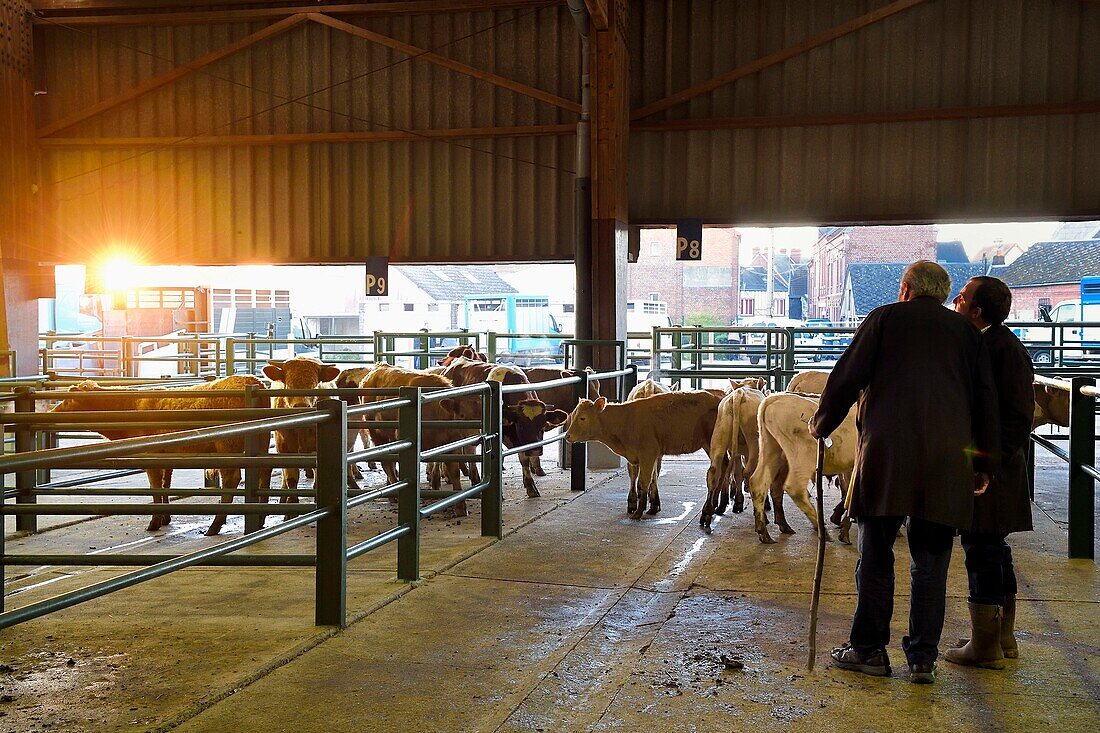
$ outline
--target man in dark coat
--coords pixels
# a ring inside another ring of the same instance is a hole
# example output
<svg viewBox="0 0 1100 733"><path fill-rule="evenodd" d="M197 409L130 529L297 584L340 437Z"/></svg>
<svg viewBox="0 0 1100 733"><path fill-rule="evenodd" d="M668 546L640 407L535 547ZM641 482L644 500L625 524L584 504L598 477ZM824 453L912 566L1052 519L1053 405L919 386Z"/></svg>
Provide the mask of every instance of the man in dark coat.
<svg viewBox="0 0 1100 733"><path fill-rule="evenodd" d="M999 408L1000 461L991 478L989 489L975 500L974 515L971 525L962 535L969 585L968 605L972 626L971 638L960 647L946 651L945 659L956 664L1001 670L1004 657L1018 658L1018 649L1014 636L1015 600L1017 585L1010 548L1006 541L1008 533L1033 529L1027 467L1027 453L1034 412L1033 367L1028 351L1003 323L1011 309L1011 292L1004 282L994 277L983 276L971 279L954 300L956 311L966 317L982 334L983 345L991 361Z"/></svg>
<svg viewBox="0 0 1100 733"><path fill-rule="evenodd" d="M867 317L832 372L809 429L814 437L826 437L839 426L858 398L857 420L858 440L851 513L859 522L860 557L856 570L858 600L848 644L831 651L836 667L878 676L891 674L887 655L894 594L894 541L905 519L909 518L907 535L912 560L909 634L902 640L913 682L932 683L945 614L947 573L956 529L971 527L975 490L983 490L986 482L982 452L990 439L984 428L997 423L988 365L981 350L979 334L966 319L942 306L951 288L948 272L932 261L919 261L908 267L903 277L898 302L875 309Z"/></svg>

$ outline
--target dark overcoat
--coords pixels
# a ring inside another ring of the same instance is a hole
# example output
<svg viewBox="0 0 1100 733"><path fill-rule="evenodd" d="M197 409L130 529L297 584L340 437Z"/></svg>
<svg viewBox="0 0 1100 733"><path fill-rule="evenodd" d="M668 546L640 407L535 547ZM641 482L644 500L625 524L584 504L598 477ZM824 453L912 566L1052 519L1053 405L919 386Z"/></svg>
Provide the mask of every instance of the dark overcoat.
<svg viewBox="0 0 1100 733"><path fill-rule="evenodd" d="M976 498L972 531L1000 535L1033 529L1027 465L1027 453L1034 413L1033 366L1026 349L1008 327L1001 325L992 326L983 333L982 340L992 368L993 383L997 394L1000 420L999 466L994 468L990 486L984 494Z"/></svg>
<svg viewBox="0 0 1100 733"><path fill-rule="evenodd" d="M854 517L911 516L965 530L971 527L975 470L988 470L985 454L995 444L996 408L988 362L981 347L980 333L964 317L943 307L934 297L921 297L876 308L870 313L835 366L823 393L813 424L820 435L828 435L838 427L858 398L857 427L859 433L851 513Z"/></svg>

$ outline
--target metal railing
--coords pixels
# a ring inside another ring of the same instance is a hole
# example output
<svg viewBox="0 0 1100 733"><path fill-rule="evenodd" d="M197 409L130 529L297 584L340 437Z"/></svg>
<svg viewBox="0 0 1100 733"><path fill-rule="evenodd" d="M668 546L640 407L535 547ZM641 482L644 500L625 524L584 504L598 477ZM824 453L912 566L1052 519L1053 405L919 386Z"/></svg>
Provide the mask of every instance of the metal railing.
<svg viewBox="0 0 1100 733"><path fill-rule="evenodd" d="M131 377L171 375L216 376L223 361L223 343L226 336L179 331L172 334L152 336L89 336L46 333L40 336L39 360L42 372L80 376L102 376ZM174 349L175 353L160 352L165 348ZM157 374L141 374L160 370Z"/></svg>
<svg viewBox="0 0 1100 733"><path fill-rule="evenodd" d="M412 332L390 332L376 331L373 336L374 354L374 363L386 363L424 369L434 365L448 353L453 346L443 346L443 342L470 345L477 351L481 351L481 334L464 330L433 332L426 331Z"/></svg>
<svg viewBox="0 0 1100 733"><path fill-rule="evenodd" d="M1097 398L1100 394L1092 377L1075 377L1070 380L1051 379L1038 376L1036 381L1053 388L1069 392L1069 436L1051 436L1031 435L1032 442L1068 464L1068 557L1073 558L1094 559L1095 527L1095 483L1100 477L1096 462L1096 419ZM1053 442L1058 437L1064 437L1068 442L1068 450ZM1031 485L1035 486L1034 461L1030 461Z"/></svg>

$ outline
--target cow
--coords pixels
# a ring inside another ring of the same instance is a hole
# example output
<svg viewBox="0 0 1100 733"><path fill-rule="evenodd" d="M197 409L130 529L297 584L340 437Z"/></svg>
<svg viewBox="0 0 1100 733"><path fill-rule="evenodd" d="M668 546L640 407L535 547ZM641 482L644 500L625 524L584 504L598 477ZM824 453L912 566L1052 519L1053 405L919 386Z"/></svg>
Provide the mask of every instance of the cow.
<svg viewBox="0 0 1100 733"><path fill-rule="evenodd" d="M1052 424L1064 427L1069 427L1069 416L1070 392L1035 382L1033 386L1035 405L1034 411L1033 430L1045 424Z"/></svg>
<svg viewBox="0 0 1100 733"><path fill-rule="evenodd" d="M273 389L299 390L318 390L322 383L336 381L340 368L309 357L295 357L285 361L271 360L261 371L271 380ZM275 430L275 445L277 453L316 453L317 447L316 427ZM272 399L272 407L277 409L298 408L316 408L317 396L277 396ZM299 479L299 468L283 468L283 489L296 492ZM294 495L282 495L279 503L298 503L298 497Z"/></svg>
<svg viewBox="0 0 1100 733"><path fill-rule="evenodd" d="M827 372L815 370L802 371L793 376L787 387L786 392L816 395L822 394L829 375Z"/></svg>
<svg viewBox="0 0 1100 733"><path fill-rule="evenodd" d="M569 414L577 403L575 385L565 385L537 391L538 397L549 407L559 409ZM556 367L537 366L521 368L530 383L535 384L573 377L577 372ZM541 455L530 456L530 463L532 474L541 477L546 475L541 465ZM589 380L587 392L588 398L594 400L600 396L598 380Z"/></svg>
<svg viewBox="0 0 1100 733"><path fill-rule="evenodd" d="M502 441L509 448L541 441L545 431L564 423L568 416L567 412L549 407L531 389L516 393L504 394L502 414L503 430ZM517 367L458 358L447 369L444 376L450 379L455 386L462 386L498 380L502 385L530 385L527 376ZM540 497L531 468L531 457L542 455L541 447L519 453L519 459L523 475L523 484L528 497ZM459 415L460 419L481 419L481 408L475 400L464 400L460 401L445 399L449 410Z"/></svg>
<svg viewBox="0 0 1100 733"><path fill-rule="evenodd" d="M707 474L708 496L700 517L700 525L709 532L711 520L714 514L723 515L728 505L731 486L734 494L733 512L740 513L744 508L744 484L746 479L756 468L759 452L759 430L757 422L757 411L765 396L761 390L743 386L734 390L723 398L719 405L716 424L712 435L709 453L711 458L711 464Z"/></svg>
<svg viewBox="0 0 1100 733"><path fill-rule="evenodd" d="M447 377L380 363L358 384L361 389L391 389L403 387L418 387L427 389L452 387L452 383ZM432 449L469 436L471 431L446 428L423 428L421 439L421 450ZM424 405L421 416L424 421L451 420L456 416L454 408L467 402L477 403L470 397L430 402ZM376 445L383 445L398 440L398 431L393 428L378 428L370 427L370 440ZM445 462L442 467L452 488L457 492L462 488L458 462ZM397 408L373 413L367 421L398 420L400 415ZM390 484L398 481L394 459L382 459L381 463ZM463 517L469 513L463 500L453 507L454 516ZM364 404L389 399L383 396L364 395L363 400ZM405 477L409 481L415 478Z"/></svg>
<svg viewBox="0 0 1100 733"><path fill-rule="evenodd" d="M786 471L786 478L782 481L783 491L790 496L817 529L817 514L809 495L808 486L816 471L817 442L809 433L807 424L818 408L818 400L804 395L787 393L776 393L767 396L761 401L757 416L760 433L760 452L756 468L749 479L749 489L753 500L755 528L761 542L769 544L774 542L767 530L764 503L769 490ZM854 468L857 437L855 419L856 411L854 406L840 426L831 436L832 445L826 449L824 471L825 475L839 475L850 478ZM784 533L794 533L784 521L780 521L781 500L772 499L776 508L776 520ZM842 480L842 485L847 486L849 480Z"/></svg>
<svg viewBox="0 0 1100 733"><path fill-rule="evenodd" d="M126 411L230 409L247 407L246 397L219 397L218 392L245 390L249 386L263 388L263 382L251 375L235 375L200 384L163 391L163 395L144 397L127 396L128 389L103 387L88 379L70 387L69 396L50 410L58 412L83 411ZM200 454L204 453L239 454L244 451L245 437L231 437L210 442L169 447L160 452ZM172 432L174 427L106 428L97 431L108 440L155 435ZM163 489L165 493L153 495L153 502L168 505L172 469L146 469L151 490ZM217 470L223 491L234 491L241 481L241 468L227 468ZM156 531L170 524L171 514L166 512L152 516L146 531ZM215 516L205 535L217 536L226 520L225 514ZM270 488L270 469L259 472L261 489ZM87 397L88 393L99 393L109 392L112 397ZM267 446L270 434L260 434L260 445ZM222 503L232 503L233 495L222 495ZM268 407L268 399L261 396L258 407Z"/></svg>
<svg viewBox="0 0 1100 733"><path fill-rule="evenodd" d="M467 344L463 344L452 348L437 364L442 367L448 367L455 360L459 358L464 358L473 361L489 362L486 354L477 351L474 347Z"/></svg>
<svg viewBox="0 0 1100 733"><path fill-rule="evenodd" d="M373 367L355 367L342 370L337 377L333 386L338 389L357 389L361 381L369 374ZM369 432L365 429L348 429L347 449L349 453L354 451L357 435L360 439L364 448L369 448ZM361 472L356 464L349 464L349 488L356 488L353 484L358 479L364 478ZM361 400L359 397L340 397L349 406L360 404ZM377 464L372 461L367 464L369 470L376 470Z"/></svg>
<svg viewBox="0 0 1100 733"><path fill-rule="evenodd" d="M573 442L600 441L634 467L638 477L638 488L628 495L627 512L637 521L646 510L647 498L649 505L648 514L656 514L660 509L660 498L656 488L656 472L659 459L664 455L681 455L709 449L721 399L705 391L663 393L621 404L609 404L604 396L594 400L581 400L570 416L567 439Z"/></svg>
<svg viewBox="0 0 1100 733"><path fill-rule="evenodd" d="M650 397L656 394L661 394L679 391L680 383L678 382L670 388L653 379L648 378L638 383L629 393L626 401L630 402ZM638 466L628 462L628 474L630 482L630 493L637 495L638 487ZM657 458L653 489L659 497L659 491L658 480L663 468L663 456ZM647 485L646 490L648 495L649 488Z"/></svg>

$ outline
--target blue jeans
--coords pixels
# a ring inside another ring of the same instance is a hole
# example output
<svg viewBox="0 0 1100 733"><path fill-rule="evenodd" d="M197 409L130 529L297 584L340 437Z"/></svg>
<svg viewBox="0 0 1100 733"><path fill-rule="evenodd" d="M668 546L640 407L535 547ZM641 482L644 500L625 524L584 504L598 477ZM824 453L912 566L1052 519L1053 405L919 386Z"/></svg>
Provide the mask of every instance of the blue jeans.
<svg viewBox="0 0 1100 733"><path fill-rule="evenodd" d="M1011 550L1006 541L1006 535L1001 535L963 532L961 538L969 584L969 599L972 603L1004 606L1005 598L1017 595L1017 582L1013 565Z"/></svg>
<svg viewBox="0 0 1100 733"><path fill-rule="evenodd" d="M907 535L911 558L911 604L909 618L909 635L903 638L903 648L909 664L930 664L936 661L945 616L947 575L955 533L954 528L916 518L910 518ZM859 520L859 543L860 557L856 567L857 601L850 638L851 646L863 654L886 649L889 643L894 594L894 561L893 544L905 517L864 517Z"/></svg>

